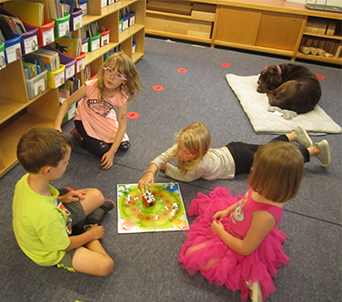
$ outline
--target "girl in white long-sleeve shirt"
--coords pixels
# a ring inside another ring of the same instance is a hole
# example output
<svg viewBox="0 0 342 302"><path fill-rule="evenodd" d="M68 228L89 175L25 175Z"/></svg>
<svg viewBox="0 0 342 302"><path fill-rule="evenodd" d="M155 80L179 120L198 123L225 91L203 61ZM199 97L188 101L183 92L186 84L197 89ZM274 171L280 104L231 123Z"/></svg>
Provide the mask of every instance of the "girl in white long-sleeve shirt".
<svg viewBox="0 0 342 302"><path fill-rule="evenodd" d="M189 125L177 134L176 139L176 144L150 162L150 166L138 183L139 189L146 189L150 183L153 188L154 180L154 175L160 170L165 170L165 175L177 180L188 182L201 178L208 180L223 179L233 179L236 175L249 173L253 163L255 153L261 145L242 143L244 142L232 142L220 148L214 149L210 148L211 140L211 134L205 125L199 122L196 122ZM298 126L293 132L276 137L272 141L298 142L298 146L303 156L304 162L309 162L311 156L317 156L323 167L329 166L331 160L330 155L330 150L328 142L324 140L313 146L312 141L303 127ZM173 159L177 159L177 166L174 166L168 162Z"/></svg>

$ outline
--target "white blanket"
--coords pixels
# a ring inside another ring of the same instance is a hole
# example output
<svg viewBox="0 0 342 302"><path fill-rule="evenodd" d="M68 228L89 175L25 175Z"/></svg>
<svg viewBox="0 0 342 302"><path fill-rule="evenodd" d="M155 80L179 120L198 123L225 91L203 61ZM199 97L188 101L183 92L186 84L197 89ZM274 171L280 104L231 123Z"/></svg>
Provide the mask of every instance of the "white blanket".
<svg viewBox="0 0 342 302"><path fill-rule="evenodd" d="M341 133L341 127L334 122L326 113L324 110L317 105L314 110L304 114L299 115L290 120L287 120L273 112L268 112L269 106L267 95L256 92L257 86L258 75L254 76L239 76L232 74L227 74L226 77L228 83L236 95L243 109L247 115L256 133L265 134L282 134L290 132L299 125L303 126L310 135L323 135L329 133Z"/></svg>

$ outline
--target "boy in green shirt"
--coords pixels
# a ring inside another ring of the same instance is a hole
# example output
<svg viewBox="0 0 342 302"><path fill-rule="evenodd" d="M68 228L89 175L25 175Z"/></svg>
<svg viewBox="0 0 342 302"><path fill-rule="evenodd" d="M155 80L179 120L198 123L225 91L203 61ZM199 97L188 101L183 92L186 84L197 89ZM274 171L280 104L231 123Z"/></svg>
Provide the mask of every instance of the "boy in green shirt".
<svg viewBox="0 0 342 302"><path fill-rule="evenodd" d="M96 189L73 190L59 197L59 191L50 185L50 181L58 179L63 175L68 165L72 147L72 143L69 137L55 129L44 127L34 127L23 135L19 142L17 149L17 156L19 161L28 173L21 178L16 185L12 208L13 212L13 228L18 243L23 252L36 263L43 266L53 266L64 267L71 271L76 271L99 276L106 276L112 271L114 263L102 246L99 240L105 236L105 230L103 226L96 224L92 225L87 231L77 235L71 235L74 226L83 224L88 216L104 204L105 200L101 192ZM106 214L106 209L101 211Z"/></svg>

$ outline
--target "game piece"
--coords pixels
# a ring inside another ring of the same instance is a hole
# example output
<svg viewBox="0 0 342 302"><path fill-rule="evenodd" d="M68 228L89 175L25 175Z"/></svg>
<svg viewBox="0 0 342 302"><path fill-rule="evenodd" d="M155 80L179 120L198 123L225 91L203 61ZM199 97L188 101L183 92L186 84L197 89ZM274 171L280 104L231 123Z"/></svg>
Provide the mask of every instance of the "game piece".
<svg viewBox="0 0 342 302"><path fill-rule="evenodd" d="M148 208L155 205L155 199L152 193L148 190L147 190L143 192L143 204Z"/></svg>

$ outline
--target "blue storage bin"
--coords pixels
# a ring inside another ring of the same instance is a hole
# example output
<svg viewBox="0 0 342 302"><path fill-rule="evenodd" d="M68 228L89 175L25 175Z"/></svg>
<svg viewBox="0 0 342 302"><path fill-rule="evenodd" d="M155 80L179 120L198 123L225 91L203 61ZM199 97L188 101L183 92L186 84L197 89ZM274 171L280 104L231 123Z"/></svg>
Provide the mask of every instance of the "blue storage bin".
<svg viewBox="0 0 342 302"><path fill-rule="evenodd" d="M22 39L21 40L21 44L22 54L24 55L37 50L38 48L38 36L37 38L38 29L32 26L27 24L22 21L24 26L26 30L26 32L21 34ZM2 9L0 9L0 14L15 17L14 15Z"/></svg>
<svg viewBox="0 0 342 302"><path fill-rule="evenodd" d="M5 55L6 63L8 64L17 60L21 58L22 57L21 40L21 35L10 33L10 39L4 42L5 46Z"/></svg>

